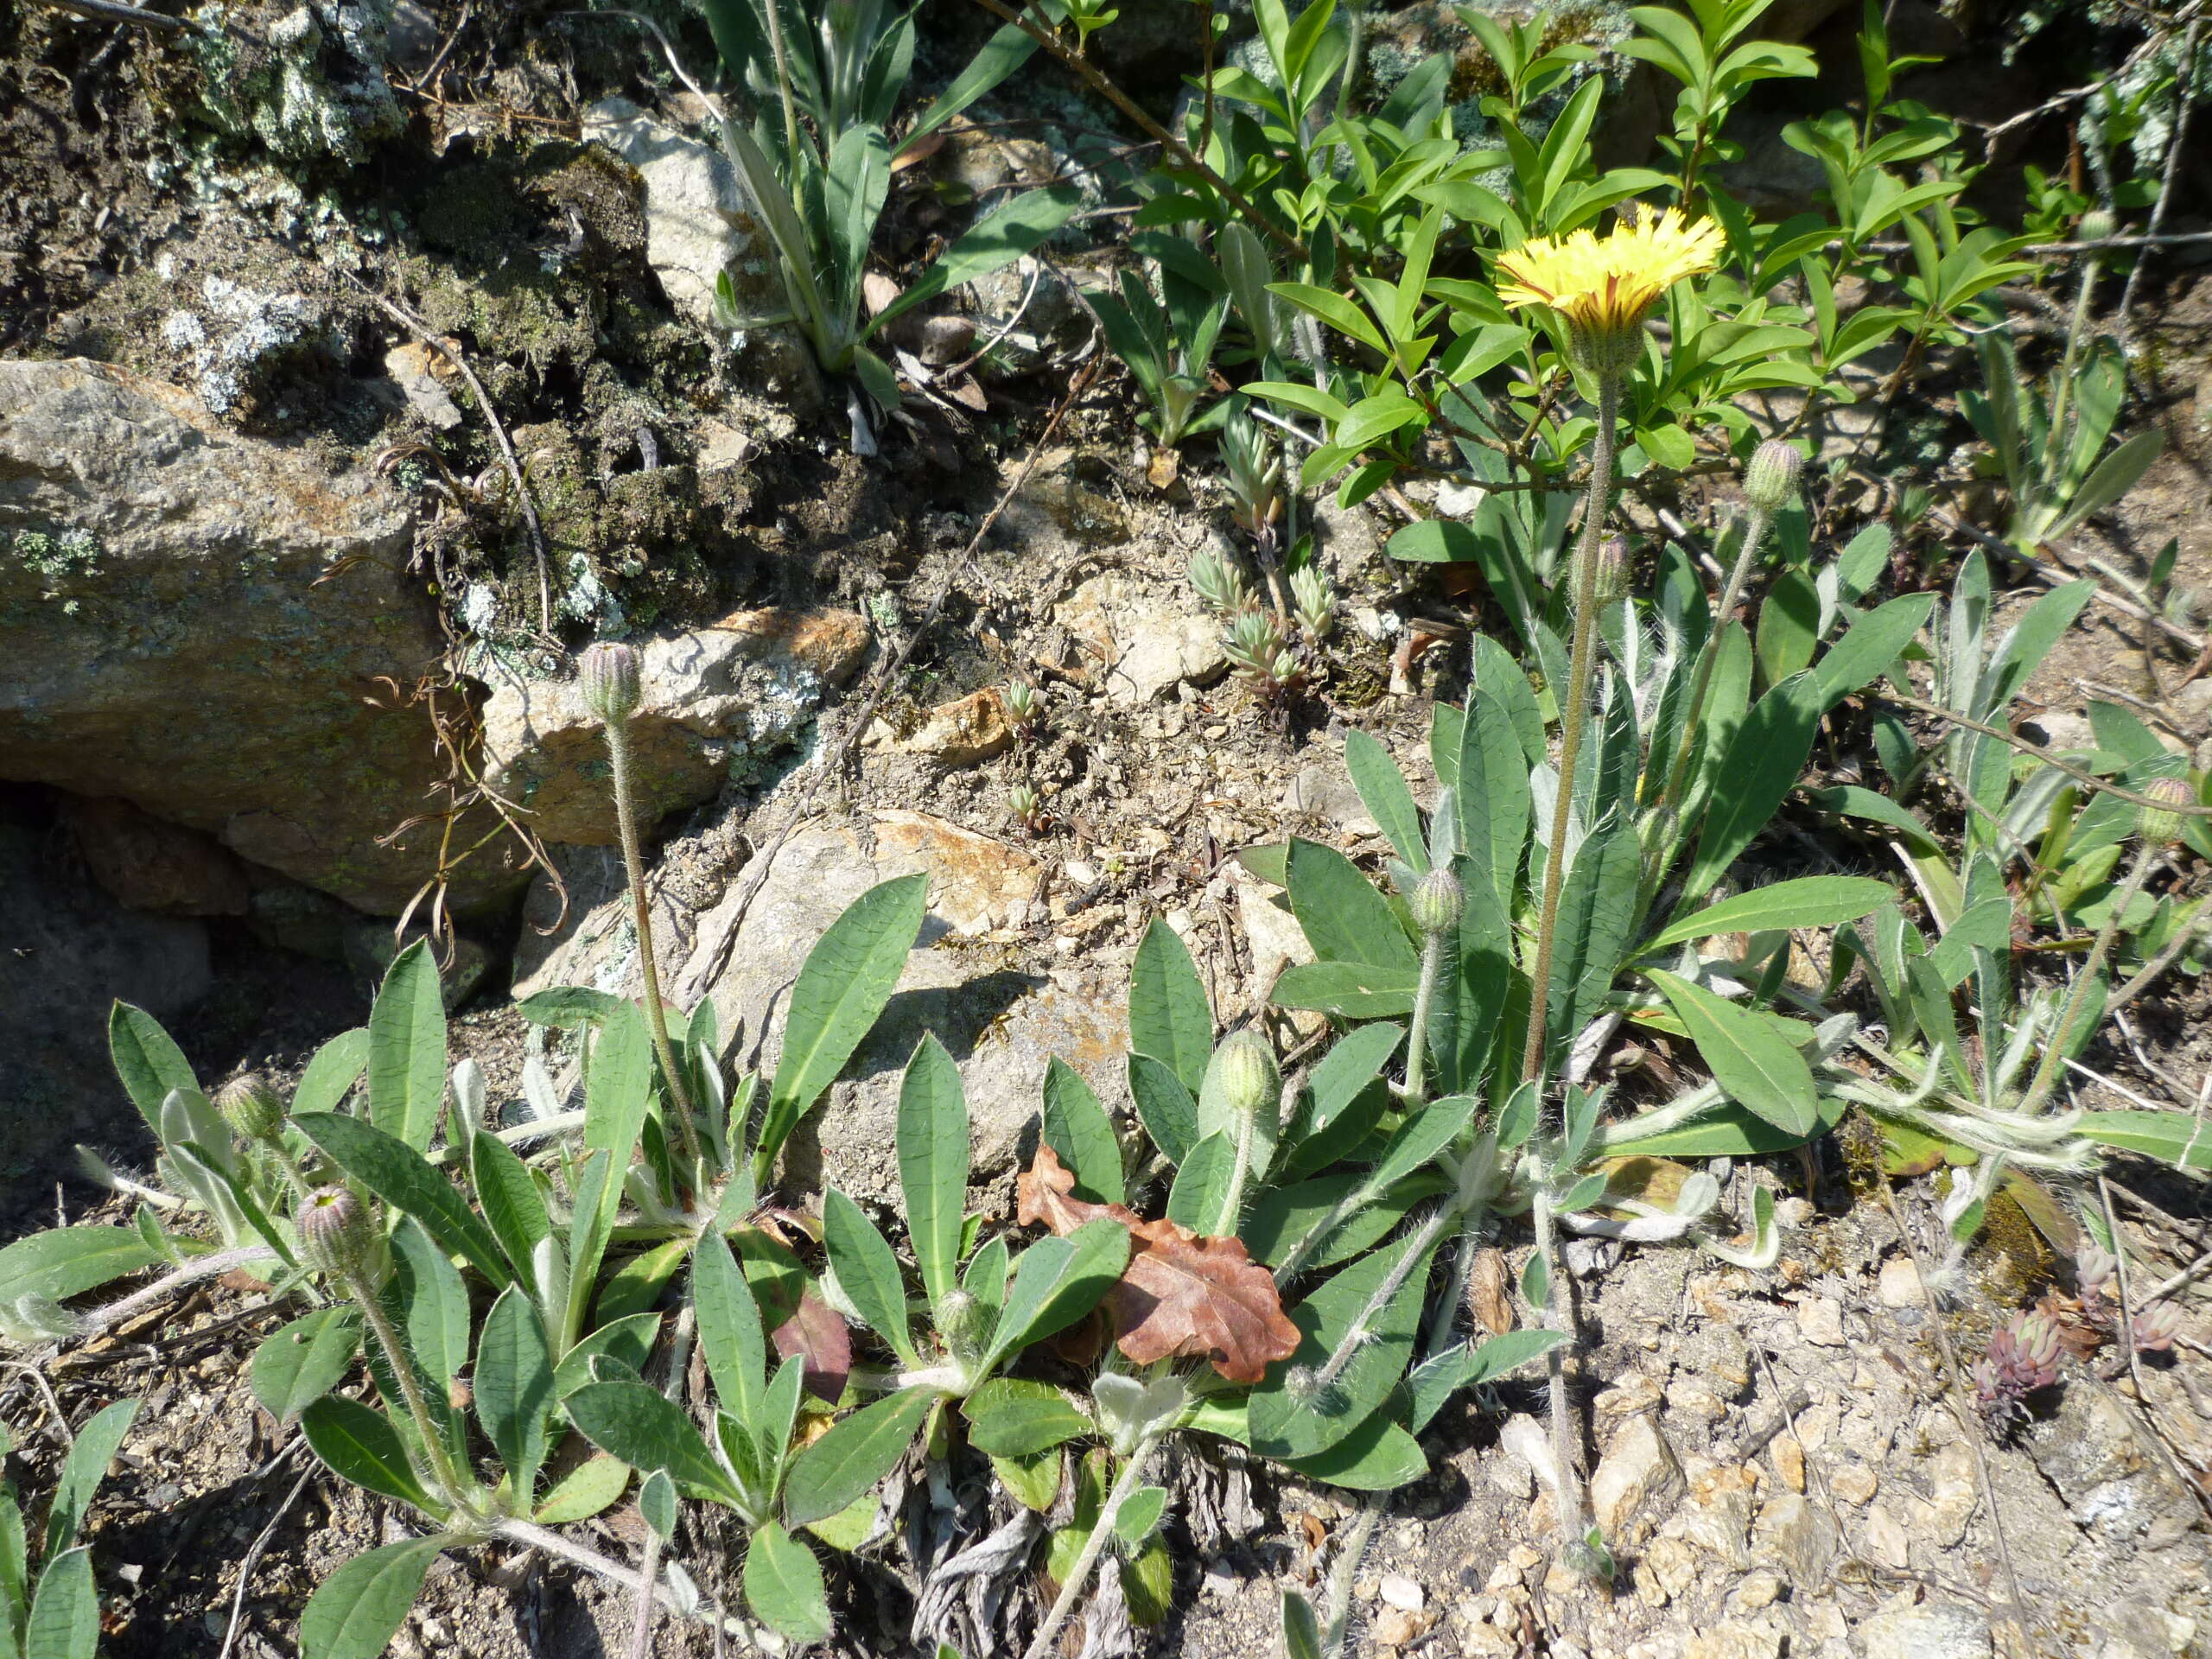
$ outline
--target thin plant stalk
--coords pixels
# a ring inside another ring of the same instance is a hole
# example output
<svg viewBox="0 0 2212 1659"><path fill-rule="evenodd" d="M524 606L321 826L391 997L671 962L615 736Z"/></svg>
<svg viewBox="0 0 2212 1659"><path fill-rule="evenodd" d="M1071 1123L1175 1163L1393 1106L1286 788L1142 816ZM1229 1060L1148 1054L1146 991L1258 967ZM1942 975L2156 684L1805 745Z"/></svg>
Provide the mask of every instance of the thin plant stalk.
<svg viewBox="0 0 2212 1659"><path fill-rule="evenodd" d="M479 1515L450 1459L442 1435L431 1418L410 1357L374 1288L358 1273L346 1274L345 1287L362 1313L390 1367L440 1490L454 1510L476 1519Z"/></svg>
<svg viewBox="0 0 2212 1659"><path fill-rule="evenodd" d="M1155 1433L1140 1440L1099 1510L1098 1516L1050 1610L1024 1655L1024 1659L1046 1659L1057 1651L1059 1634L1090 1582L1100 1555L1111 1536L1119 1509L1140 1486L1144 1468L1161 1437Z"/></svg>
<svg viewBox="0 0 2212 1659"><path fill-rule="evenodd" d="M638 938L646 1012L656 1050L670 1090L678 1136L686 1160L696 1165L700 1156L690 1100L670 1039L659 982L633 794L632 760L626 721L609 721L605 723L619 832Z"/></svg>
<svg viewBox="0 0 2212 1659"><path fill-rule="evenodd" d="M1570 1549L1582 1540L1588 1528L1586 1506L1573 1446L1564 1360L1573 1334L1573 1314L1562 1274L1549 1194L1540 1188L1534 1196L1531 1211L1537 1249L1547 1273L1545 1323L1550 1328L1568 1333L1570 1343L1554 1344L1546 1354L1548 1403L1554 1461L1556 1465L1560 1536Z"/></svg>
<svg viewBox="0 0 2212 1659"><path fill-rule="evenodd" d="M1452 936L1442 931L1431 931L1424 937L1420 976L1408 1029L1408 1047L1402 1099L1408 1112L1420 1109L1427 1101L1427 1034L1437 992L1452 953Z"/></svg>
<svg viewBox="0 0 2212 1659"><path fill-rule="evenodd" d="M1568 684L1562 705L1562 742L1533 970L1530 1009L1521 1072L1523 1081L1539 1080L1544 1071L1548 992L1578 760L1587 717L1594 669L1599 543L1610 501L1620 393L1620 372L1608 365L1598 371L1598 414L1588 496L1576 565L1575 610Z"/></svg>
<svg viewBox="0 0 2212 1659"><path fill-rule="evenodd" d="M2061 1067L2086 1004L2091 986L2102 969L2126 911L2132 908L2148 876L2164 860L2164 848L2146 839L2136 855L2094 940L2090 953L2075 976L2056 1027L2044 1047L2029 1088L2017 1109L2024 1117L2040 1113L2056 1086Z"/></svg>
<svg viewBox="0 0 2212 1659"><path fill-rule="evenodd" d="M1725 582L1713 626L1700 650L1699 665L1686 711L1681 736L1669 767L1659 803L1663 826L1660 844L1670 835L1686 785L1688 771L1724 634L1731 623L1752 565L1771 525L1775 511L1754 503L1747 511L1742 543Z"/></svg>

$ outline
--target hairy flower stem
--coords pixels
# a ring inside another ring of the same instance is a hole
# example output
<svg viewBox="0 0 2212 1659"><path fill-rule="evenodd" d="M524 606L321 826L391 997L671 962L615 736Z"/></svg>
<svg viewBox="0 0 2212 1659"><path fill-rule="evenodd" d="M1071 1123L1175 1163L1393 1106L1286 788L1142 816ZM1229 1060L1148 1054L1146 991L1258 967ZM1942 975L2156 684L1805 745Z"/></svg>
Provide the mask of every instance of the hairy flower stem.
<svg viewBox="0 0 2212 1659"><path fill-rule="evenodd" d="M345 1274L344 1287L360 1309L385 1357L429 1463L434 1481L452 1509L467 1518L480 1520L480 1514L454 1466L442 1433L430 1415L410 1357L373 1287L361 1274Z"/></svg>
<svg viewBox="0 0 2212 1659"><path fill-rule="evenodd" d="M711 1627L718 1624L724 1633L750 1643L754 1633L740 1620L721 1615L718 1610L703 1609L688 1613L671 1589L643 1579L636 1570L536 1522L510 1517L492 1522L491 1535L538 1551L638 1593L649 1593L667 1611Z"/></svg>
<svg viewBox="0 0 2212 1659"><path fill-rule="evenodd" d="M1456 1248L1444 1295L1434 1302L1423 1338L1422 1359L1433 1358L1450 1344L1456 1329L1459 1307L1465 1294L1480 1241L1477 1214L1469 1212Z"/></svg>
<svg viewBox="0 0 2212 1659"><path fill-rule="evenodd" d="M650 1659L659 1572L663 1542L658 1533L647 1527L639 1576L640 1583L629 1649L629 1659Z"/></svg>
<svg viewBox="0 0 2212 1659"><path fill-rule="evenodd" d="M270 1137L265 1144L297 1199L304 1201L313 1189L299 1161L284 1142L281 1132Z"/></svg>
<svg viewBox="0 0 2212 1659"><path fill-rule="evenodd" d="M620 835L638 937L647 1017L659 1061L668 1083L678 1138L686 1160L696 1165L700 1154L689 1095L669 1037L658 978L635 808L631 750L625 721L610 720L604 724Z"/></svg>
<svg viewBox="0 0 2212 1659"><path fill-rule="evenodd" d="M1101 1553L1114 1535L1114 1523L1122 1505L1139 1487L1146 1464L1162 1436L1158 1432L1141 1438L1107 1497L1057 1597L1024 1656L1024 1659L1046 1659L1058 1650L1058 1637L1076 1605L1088 1586Z"/></svg>
<svg viewBox="0 0 2212 1659"><path fill-rule="evenodd" d="M1217 1236L1234 1236L1251 1168L1257 1121L1256 1112L1239 1113L1239 1129L1235 1141L1232 1167L1211 1231Z"/></svg>
<svg viewBox="0 0 2212 1659"><path fill-rule="evenodd" d="M649 1525L641 1560L639 1589L628 1659L650 1659L660 1565L665 1541ZM679 1404L689 1367L696 1323L696 1306L687 1299L677 1319L669 1361L668 1380L662 1391L666 1398Z"/></svg>
<svg viewBox="0 0 2212 1659"><path fill-rule="evenodd" d="M1544 1264L1547 1280L1546 1325L1568 1333L1569 1342L1554 1345L1547 1353L1548 1400L1554 1459L1557 1468L1558 1522L1562 1553L1579 1548L1588 1529L1586 1507L1575 1455L1564 1363L1574 1335L1572 1310L1561 1271L1549 1194L1540 1189L1535 1195L1531 1211L1539 1255Z"/></svg>
<svg viewBox="0 0 2212 1659"><path fill-rule="evenodd" d="M1425 1263L1431 1249L1450 1227L1458 1224L1465 1211L1450 1204L1440 1206L1418 1229L1401 1256L1369 1299L1313 1381L1314 1394L1324 1392L1336 1382L1361 1347L1366 1344L1374 1321L1382 1313L1418 1265Z"/></svg>
<svg viewBox="0 0 2212 1659"><path fill-rule="evenodd" d="M1666 857L1687 785L1688 773L1723 639L1732 619L1751 569L1773 521L1774 511L1754 503L1748 510L1742 542L1726 578L1711 628L1700 650L1699 663L1679 741L1659 801L1658 830L1648 851ZM1649 858L1647 880L1654 892L1665 870Z"/></svg>
<svg viewBox="0 0 2212 1659"><path fill-rule="evenodd" d="M1561 702L1562 741L1532 978L1530 1009L1522 1070L1523 1081L1538 1081L1544 1071L1548 992L1579 754L1587 719L1595 654L1599 550L1610 500L1620 392L1618 370L1602 367L1598 375L1598 415L1588 496L1576 565L1576 591L1568 687Z"/></svg>
<svg viewBox="0 0 2212 1659"><path fill-rule="evenodd" d="M1410 1113L1427 1103L1427 1036L1433 1006L1452 954L1452 935L1440 931L1425 935L1420 975L1408 1030L1408 1043L1404 1084L1400 1094L1405 1109Z"/></svg>
<svg viewBox="0 0 2212 1659"><path fill-rule="evenodd" d="M2164 849L2159 843L2144 841L2093 944L2091 951L2074 980L2056 1027L2044 1047L2029 1088L2016 1110L2024 1117L2039 1115L2054 1090L2076 1027L2085 1008L2090 988L2103 968L2125 915L2132 908L2151 872L2162 862Z"/></svg>
<svg viewBox="0 0 2212 1659"><path fill-rule="evenodd" d="M1376 1529L1389 1509L1394 1495L1386 1491L1368 1494L1344 1533L1327 1579L1325 1622L1321 1627L1321 1651L1327 1659L1336 1659L1344 1651L1356 1575Z"/></svg>

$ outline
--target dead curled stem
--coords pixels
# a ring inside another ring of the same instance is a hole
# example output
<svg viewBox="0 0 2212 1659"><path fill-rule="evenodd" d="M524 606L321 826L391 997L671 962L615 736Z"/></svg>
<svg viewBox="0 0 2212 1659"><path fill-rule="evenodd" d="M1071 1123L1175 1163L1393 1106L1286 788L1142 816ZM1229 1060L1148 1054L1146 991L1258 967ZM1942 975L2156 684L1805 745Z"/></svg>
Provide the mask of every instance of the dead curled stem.
<svg viewBox="0 0 2212 1659"><path fill-rule="evenodd" d="M273 1261L276 1254L264 1243L204 1255L180 1267L138 1291L78 1316L70 1340L81 1341L100 1334L138 1313L151 1308L178 1291L257 1262Z"/></svg>

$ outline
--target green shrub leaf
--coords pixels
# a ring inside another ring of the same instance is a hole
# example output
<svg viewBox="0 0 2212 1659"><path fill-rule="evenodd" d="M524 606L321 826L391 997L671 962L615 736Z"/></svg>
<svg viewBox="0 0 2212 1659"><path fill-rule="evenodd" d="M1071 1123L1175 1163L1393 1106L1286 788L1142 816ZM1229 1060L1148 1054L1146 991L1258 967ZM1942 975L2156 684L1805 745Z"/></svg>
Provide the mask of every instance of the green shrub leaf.
<svg viewBox="0 0 2212 1659"><path fill-rule="evenodd" d="M784 1484L785 1519L792 1526L804 1525L839 1513L875 1485L898 1462L938 1395L928 1389L905 1389L843 1418L810 1444L793 1460Z"/></svg>
<svg viewBox="0 0 2212 1659"><path fill-rule="evenodd" d="M272 1333L259 1344L250 1364L250 1381L257 1399L283 1426L289 1427L306 1407L329 1392L349 1371L359 1351L363 1322L357 1308L339 1304L319 1309Z"/></svg>
<svg viewBox="0 0 2212 1659"><path fill-rule="evenodd" d="M896 1135L901 1185L911 1245L932 1308L956 1287L969 1166L969 1116L958 1068L935 1035L926 1035L917 1047L902 1079Z"/></svg>
<svg viewBox="0 0 2212 1659"><path fill-rule="evenodd" d="M344 1563L317 1587L302 1613L300 1633L301 1659L380 1659L411 1608L430 1565L442 1548L442 1539L434 1536L373 1548Z"/></svg>
<svg viewBox="0 0 2212 1659"><path fill-rule="evenodd" d="M327 1394L303 1408L300 1425L311 1448L332 1471L354 1484L434 1515L442 1508L425 1490L409 1459L401 1437L387 1416L361 1402Z"/></svg>
<svg viewBox="0 0 2212 1659"><path fill-rule="evenodd" d="M827 1640L833 1629L821 1568L809 1548L791 1537L782 1526L771 1522L753 1534L741 1572L746 1602L761 1620L792 1643L810 1643Z"/></svg>
<svg viewBox="0 0 2212 1659"><path fill-rule="evenodd" d="M1149 1057L1166 1066L1193 1096L1200 1089L1213 1046L1213 1022L1206 994L1187 947L1164 919L1155 917L1147 927L1133 964L1129 998L1130 1044L1133 1055Z"/></svg>
<svg viewBox="0 0 2212 1659"><path fill-rule="evenodd" d="M1723 934L1834 925L1866 916L1896 897L1890 884L1866 877L1813 876L1784 880L1732 896L1686 916L1677 917L1642 947L1646 953L1678 943Z"/></svg>

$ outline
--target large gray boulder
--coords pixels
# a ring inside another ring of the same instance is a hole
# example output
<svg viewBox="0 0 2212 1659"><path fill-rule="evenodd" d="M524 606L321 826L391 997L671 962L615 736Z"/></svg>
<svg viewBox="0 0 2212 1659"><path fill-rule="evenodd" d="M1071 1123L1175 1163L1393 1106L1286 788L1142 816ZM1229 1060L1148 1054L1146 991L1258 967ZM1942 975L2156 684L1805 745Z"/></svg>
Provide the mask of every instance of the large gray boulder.
<svg viewBox="0 0 2212 1659"><path fill-rule="evenodd" d="M238 855L376 913L397 913L436 868L441 825L427 821L387 844L378 839L441 804L434 786L445 776L425 711L405 697L439 663L445 645L425 584L410 574L410 507L367 468L305 445L259 442L224 428L187 393L92 361L0 361L0 779L50 784L83 796L126 799L157 817L209 832ZM455 873L451 902L464 914L499 902L518 889L524 872L497 842Z"/></svg>

